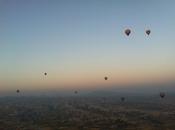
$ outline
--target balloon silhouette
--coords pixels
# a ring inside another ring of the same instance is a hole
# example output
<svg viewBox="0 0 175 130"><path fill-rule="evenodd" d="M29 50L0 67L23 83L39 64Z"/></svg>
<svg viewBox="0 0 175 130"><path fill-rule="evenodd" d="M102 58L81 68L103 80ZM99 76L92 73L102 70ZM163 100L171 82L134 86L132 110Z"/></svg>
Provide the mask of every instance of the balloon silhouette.
<svg viewBox="0 0 175 130"><path fill-rule="evenodd" d="M165 97L165 93L163 92L161 92L160 95L161 98L164 98Z"/></svg>
<svg viewBox="0 0 175 130"><path fill-rule="evenodd" d="M126 29L125 32L126 35L129 36L131 32L131 30L130 29Z"/></svg>
<svg viewBox="0 0 175 130"><path fill-rule="evenodd" d="M105 80L108 80L108 77L104 77Z"/></svg>
<svg viewBox="0 0 175 130"><path fill-rule="evenodd" d="M150 35L151 31L152 30L147 29L149 30L146 30L146 34L149 35Z"/></svg>
<svg viewBox="0 0 175 130"><path fill-rule="evenodd" d="M124 102L125 101L125 97L121 97L121 101Z"/></svg>
<svg viewBox="0 0 175 130"><path fill-rule="evenodd" d="M17 93L21 92L19 91L21 90L16 90Z"/></svg>

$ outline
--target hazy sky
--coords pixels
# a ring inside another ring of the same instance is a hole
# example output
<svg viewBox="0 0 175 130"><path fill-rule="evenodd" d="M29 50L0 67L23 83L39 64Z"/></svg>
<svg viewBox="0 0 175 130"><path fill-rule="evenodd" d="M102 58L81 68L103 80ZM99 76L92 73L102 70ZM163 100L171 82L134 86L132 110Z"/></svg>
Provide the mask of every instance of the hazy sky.
<svg viewBox="0 0 175 130"><path fill-rule="evenodd" d="M130 85L141 83L155 83L175 81L175 0L0 0L0 91L10 91L19 88L25 90L52 90L66 88L66 89L83 88L91 88L111 86ZM125 28L129 28L133 31L129 37L123 34ZM145 29L151 29L151 33L149 37L145 33ZM108 76L109 80L104 82L104 76ZM45 71L48 75L44 76Z"/></svg>

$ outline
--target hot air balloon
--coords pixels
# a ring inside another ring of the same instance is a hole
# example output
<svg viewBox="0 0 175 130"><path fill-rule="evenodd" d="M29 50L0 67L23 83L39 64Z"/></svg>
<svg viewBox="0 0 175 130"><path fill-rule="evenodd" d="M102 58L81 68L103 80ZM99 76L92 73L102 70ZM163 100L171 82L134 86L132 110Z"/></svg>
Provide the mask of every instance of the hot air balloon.
<svg viewBox="0 0 175 130"><path fill-rule="evenodd" d="M105 80L108 80L108 77L104 77Z"/></svg>
<svg viewBox="0 0 175 130"><path fill-rule="evenodd" d="M131 32L131 30L130 29L126 29L125 32L126 35L129 36Z"/></svg>
<svg viewBox="0 0 175 130"><path fill-rule="evenodd" d="M124 102L125 101L125 97L121 97L121 101Z"/></svg>
<svg viewBox="0 0 175 130"><path fill-rule="evenodd" d="M46 76L47 74L45 71L44 75Z"/></svg>
<svg viewBox="0 0 175 130"><path fill-rule="evenodd" d="M160 97L163 98L165 97L165 93L164 92L160 92Z"/></svg>
<svg viewBox="0 0 175 130"><path fill-rule="evenodd" d="M146 29L146 33L148 36L151 32L152 31L148 29L147 31Z"/></svg>
<svg viewBox="0 0 175 130"><path fill-rule="evenodd" d="M21 92L19 91L21 90L16 90L17 93Z"/></svg>

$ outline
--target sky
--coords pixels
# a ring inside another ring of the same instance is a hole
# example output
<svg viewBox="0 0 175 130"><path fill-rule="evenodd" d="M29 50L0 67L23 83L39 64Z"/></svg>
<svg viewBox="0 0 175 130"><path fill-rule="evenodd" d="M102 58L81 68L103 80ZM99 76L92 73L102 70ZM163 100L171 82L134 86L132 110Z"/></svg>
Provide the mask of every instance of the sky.
<svg viewBox="0 0 175 130"><path fill-rule="evenodd" d="M127 86L133 87L136 84L161 84L175 82L175 38L174 34L175 28L175 1L173 0L95 0L6 0L0 0L0 93L9 92L18 89L25 91L59 90L66 89L71 90L76 89L105 88ZM132 30L130 36L126 36L123 31L128 28ZM145 29L150 29L151 33L148 37L145 33ZM107 81L103 80L105 76L109 77ZM48 76L43 76L46 71Z"/></svg>

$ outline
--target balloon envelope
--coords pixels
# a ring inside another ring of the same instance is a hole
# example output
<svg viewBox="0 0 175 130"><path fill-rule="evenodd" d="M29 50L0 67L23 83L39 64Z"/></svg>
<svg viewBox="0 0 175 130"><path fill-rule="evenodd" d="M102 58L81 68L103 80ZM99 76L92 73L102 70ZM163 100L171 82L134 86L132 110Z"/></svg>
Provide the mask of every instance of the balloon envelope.
<svg viewBox="0 0 175 130"><path fill-rule="evenodd" d="M125 32L126 35L129 36L131 32L131 30L130 29L126 29Z"/></svg>
<svg viewBox="0 0 175 130"><path fill-rule="evenodd" d="M151 30L146 30L146 34L149 35L151 32Z"/></svg>
<svg viewBox="0 0 175 130"><path fill-rule="evenodd" d="M125 101L125 97L121 97L121 101Z"/></svg>
<svg viewBox="0 0 175 130"><path fill-rule="evenodd" d="M104 77L105 80L109 79L107 78L109 77Z"/></svg>
<svg viewBox="0 0 175 130"><path fill-rule="evenodd" d="M161 98L164 98L165 97L165 93L163 92L161 92L160 95Z"/></svg>

